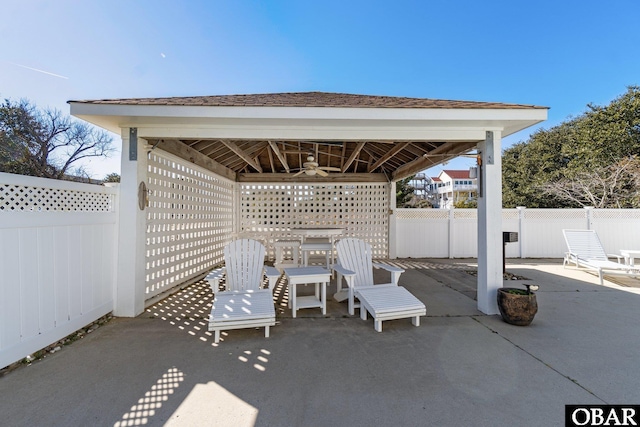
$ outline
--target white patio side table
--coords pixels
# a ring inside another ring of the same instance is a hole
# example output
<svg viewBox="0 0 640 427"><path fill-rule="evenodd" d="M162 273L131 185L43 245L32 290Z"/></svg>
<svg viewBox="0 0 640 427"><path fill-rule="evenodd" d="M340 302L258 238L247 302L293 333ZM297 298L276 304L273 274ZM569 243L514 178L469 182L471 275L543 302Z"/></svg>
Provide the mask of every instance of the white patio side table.
<svg viewBox="0 0 640 427"><path fill-rule="evenodd" d="M324 268L316 266L311 267L287 268L283 270L288 282L289 298L289 305L292 310L292 317L295 318L297 310L305 308L321 308L323 316L326 314L326 288L330 280L331 272ZM315 295L303 296L297 297L297 292L296 285L301 284L310 284L315 283Z"/></svg>

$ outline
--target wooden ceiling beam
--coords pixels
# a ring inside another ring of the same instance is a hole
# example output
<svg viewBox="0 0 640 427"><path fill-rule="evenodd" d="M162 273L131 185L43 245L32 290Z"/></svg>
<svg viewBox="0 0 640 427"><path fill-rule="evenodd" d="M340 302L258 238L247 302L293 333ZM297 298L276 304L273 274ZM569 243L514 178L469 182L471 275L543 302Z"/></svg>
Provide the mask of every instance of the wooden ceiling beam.
<svg viewBox="0 0 640 427"><path fill-rule="evenodd" d="M349 167L359 155L360 151L362 150L366 143L364 142L359 142L354 150L344 165L342 166L341 171L343 173L347 172L346 171ZM357 168L357 163L356 166Z"/></svg>
<svg viewBox="0 0 640 427"><path fill-rule="evenodd" d="M271 149L276 156L280 161L285 169L288 174L290 170L290 168L286 159L286 156L281 153L276 143L272 141L268 141L268 143L271 148Z"/></svg>
<svg viewBox="0 0 640 427"><path fill-rule="evenodd" d="M452 159L476 147L479 141L475 142L451 142L442 144L437 148L424 155L398 168L392 175L392 180L395 181L408 177L416 173Z"/></svg>
<svg viewBox="0 0 640 427"><path fill-rule="evenodd" d="M166 140L162 139L157 142L156 147L179 157L208 170L225 178L235 181L238 175L232 170L210 158L204 155L198 151L177 140Z"/></svg>
<svg viewBox="0 0 640 427"><path fill-rule="evenodd" d="M246 163L257 171L261 173L263 172L261 166L254 161L246 152L238 147L237 144L231 141L221 140L221 142L246 162Z"/></svg>
<svg viewBox="0 0 640 427"><path fill-rule="evenodd" d="M260 174L252 173L238 173L238 182L273 183L359 183L382 182L388 182L387 176L381 173L335 173L329 173L327 177L320 177L319 175L309 176L303 174L293 177L294 174L276 173L264 173Z"/></svg>
<svg viewBox="0 0 640 427"><path fill-rule="evenodd" d="M271 168L271 172L275 172L275 166L273 156L273 152L271 149L267 149L268 159L269 157L269 163Z"/></svg>

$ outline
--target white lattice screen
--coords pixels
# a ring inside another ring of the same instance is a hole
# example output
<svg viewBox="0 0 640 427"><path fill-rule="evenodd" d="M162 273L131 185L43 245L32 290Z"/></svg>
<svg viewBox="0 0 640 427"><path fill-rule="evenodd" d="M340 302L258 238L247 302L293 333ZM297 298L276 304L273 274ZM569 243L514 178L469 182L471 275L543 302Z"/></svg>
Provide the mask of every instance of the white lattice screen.
<svg viewBox="0 0 640 427"><path fill-rule="evenodd" d="M423 219L427 220L432 219L449 219L449 210L441 209L417 209L401 208L395 210L395 214L397 219Z"/></svg>
<svg viewBox="0 0 640 427"><path fill-rule="evenodd" d="M563 220L573 220L587 218L587 211L584 209L524 209L524 219L531 220L550 220L554 221Z"/></svg>
<svg viewBox="0 0 640 427"><path fill-rule="evenodd" d="M223 247L231 238L233 231L233 213L234 183L169 154L154 151L149 154L148 169L149 205L147 209L146 295L148 299L196 276L223 261Z"/></svg>
<svg viewBox="0 0 640 427"><path fill-rule="evenodd" d="M303 227L341 227L345 229L344 236L355 237L365 240L372 245L375 257L384 258L388 256L388 229L389 185L382 183L350 184L255 184L243 183L241 187L240 214L240 229L242 233L253 234L266 240L289 237L290 228Z"/></svg>
<svg viewBox="0 0 640 427"><path fill-rule="evenodd" d="M593 220L609 219L632 220L636 220L640 219L640 210L628 209L595 209L591 210Z"/></svg>
<svg viewBox="0 0 640 427"><path fill-rule="evenodd" d="M82 191L70 189L41 187L17 184L2 184L0 186L0 210L5 211L52 211L75 212L110 212L114 210L114 194L109 194L102 191L102 187L96 186L96 191Z"/></svg>

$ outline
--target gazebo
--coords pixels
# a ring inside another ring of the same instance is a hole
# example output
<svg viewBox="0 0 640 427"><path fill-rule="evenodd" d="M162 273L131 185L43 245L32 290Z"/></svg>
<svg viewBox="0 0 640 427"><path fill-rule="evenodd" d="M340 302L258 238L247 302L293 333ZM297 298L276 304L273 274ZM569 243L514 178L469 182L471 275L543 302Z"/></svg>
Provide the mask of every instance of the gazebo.
<svg viewBox="0 0 640 427"><path fill-rule="evenodd" d="M395 258L394 219L396 181L473 150L477 151L479 187L478 210L478 309L487 314L497 314L496 291L502 286L501 161L501 139L546 119L547 107L528 105L313 92L246 95L69 101L73 115L122 136L122 162L119 201L119 229L115 315L134 316L176 286L200 278L222 259L222 247L235 236L250 235L267 241L288 236L292 227L344 227L346 235L368 240L379 258Z"/></svg>

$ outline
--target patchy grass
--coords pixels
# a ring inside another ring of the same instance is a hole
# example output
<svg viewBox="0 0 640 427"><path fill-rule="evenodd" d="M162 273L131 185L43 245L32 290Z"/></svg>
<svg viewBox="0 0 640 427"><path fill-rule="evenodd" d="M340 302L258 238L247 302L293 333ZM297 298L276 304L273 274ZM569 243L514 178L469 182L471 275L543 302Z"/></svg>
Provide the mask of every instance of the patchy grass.
<svg viewBox="0 0 640 427"><path fill-rule="evenodd" d="M506 280L532 280L522 276L520 276L509 272L505 272L503 275L503 279ZM469 274L475 277L477 277L477 270L465 270L465 273Z"/></svg>
<svg viewBox="0 0 640 427"><path fill-rule="evenodd" d="M25 366L29 366L34 363L45 358L49 355L61 350L65 346L67 346L89 334L113 319L113 314L108 314L102 317L58 341L40 350L39 350L19 361L0 369L0 377L21 367Z"/></svg>

